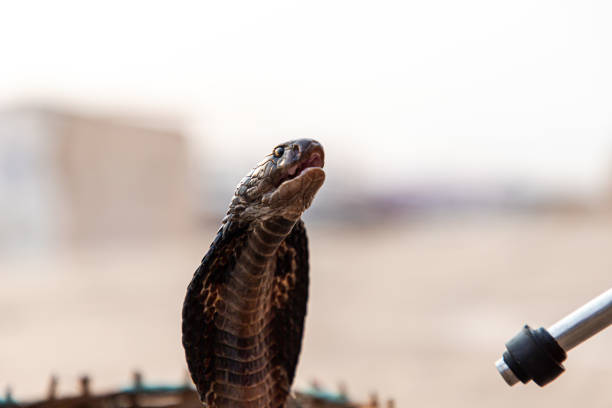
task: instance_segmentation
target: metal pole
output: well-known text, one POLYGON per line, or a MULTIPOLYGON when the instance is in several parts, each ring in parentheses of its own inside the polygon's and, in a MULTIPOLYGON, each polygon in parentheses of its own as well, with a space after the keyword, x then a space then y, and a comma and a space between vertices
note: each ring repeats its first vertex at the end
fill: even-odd
POLYGON ((612 324, 612 289, 609 290, 600 295, 556 323, 551 326, 548 330, 562 348, 567 352, 612 324))
POLYGON ((611 288, 551 326, 547 331, 542 328, 535 331, 527 326, 516 336, 506 344, 508 350, 495 364, 498 371, 510 387, 520 381, 525 383, 532 379, 541 386, 553 380, 565 370, 561 363, 565 358, 565 353, 612 324, 612 290, 611 288))

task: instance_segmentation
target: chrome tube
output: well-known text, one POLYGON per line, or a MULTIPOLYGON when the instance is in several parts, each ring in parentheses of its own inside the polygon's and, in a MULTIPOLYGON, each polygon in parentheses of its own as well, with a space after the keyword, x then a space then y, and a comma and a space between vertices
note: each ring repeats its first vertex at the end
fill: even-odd
POLYGON ((556 340, 561 347, 567 352, 612 324, 612 289, 609 290, 598 296, 551 326, 548 331, 556 340))

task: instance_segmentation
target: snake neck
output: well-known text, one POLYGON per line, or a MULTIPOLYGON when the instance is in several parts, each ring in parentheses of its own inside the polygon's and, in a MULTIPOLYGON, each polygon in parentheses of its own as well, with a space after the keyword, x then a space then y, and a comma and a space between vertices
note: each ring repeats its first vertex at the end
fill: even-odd
POLYGON ((261 274, 265 269, 265 264, 273 258, 280 245, 291 232, 298 219, 290 219, 280 216, 271 218, 255 223, 252 229, 248 234, 246 249, 241 254, 240 261, 245 261, 244 266, 254 274, 261 274))
POLYGON ((223 337, 227 343, 215 351, 217 362, 223 369, 217 376, 215 388, 217 401, 213 406, 218 408, 235 407, 239 401, 251 401, 249 407, 276 407, 278 395, 286 395, 289 390, 278 390, 279 384, 284 384, 279 379, 277 370, 272 364, 273 355, 270 351, 273 341, 270 336, 270 323, 274 317, 273 308, 273 293, 274 275, 276 268, 276 252, 283 241, 291 231, 296 222, 281 217, 260 222, 252 226, 247 236, 246 242, 226 283, 222 288, 220 294, 224 304, 219 307, 215 322, 216 327, 226 333, 223 337))
POLYGON ((272 305, 272 288, 276 266, 276 252, 283 241, 290 233, 296 221, 281 217, 276 217, 255 223, 248 233, 245 245, 239 256, 226 284, 222 296, 226 301, 226 306, 221 312, 217 323, 221 329, 239 337, 249 337, 261 335, 273 316, 270 312, 272 305))

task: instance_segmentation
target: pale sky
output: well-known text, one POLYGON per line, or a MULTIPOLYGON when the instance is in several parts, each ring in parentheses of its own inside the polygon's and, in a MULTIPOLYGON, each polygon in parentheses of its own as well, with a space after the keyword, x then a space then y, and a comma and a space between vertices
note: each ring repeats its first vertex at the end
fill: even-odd
POLYGON ((0 107, 26 102, 57 101, 84 109, 176 113, 185 119, 190 133, 212 157, 207 165, 238 178, 277 143, 297 137, 316 137, 326 146, 328 175, 373 187, 426 179, 492 180, 523 180, 549 188, 593 190, 601 186, 612 167, 612 3, 605 1, 397 1, 276 1, 162 1, 5 1, 0 8, 0 107))

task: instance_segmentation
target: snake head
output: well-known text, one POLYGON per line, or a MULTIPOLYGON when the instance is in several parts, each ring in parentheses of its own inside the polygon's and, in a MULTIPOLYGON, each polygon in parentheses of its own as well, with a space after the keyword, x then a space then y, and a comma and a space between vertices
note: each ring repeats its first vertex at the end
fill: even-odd
POLYGON ((244 221, 281 216, 291 219, 298 219, 305 210, 310 206, 315 195, 325 180, 325 173, 322 168, 324 164, 324 150, 320 143, 311 139, 299 139, 280 144, 239 183, 229 211, 244 221))

